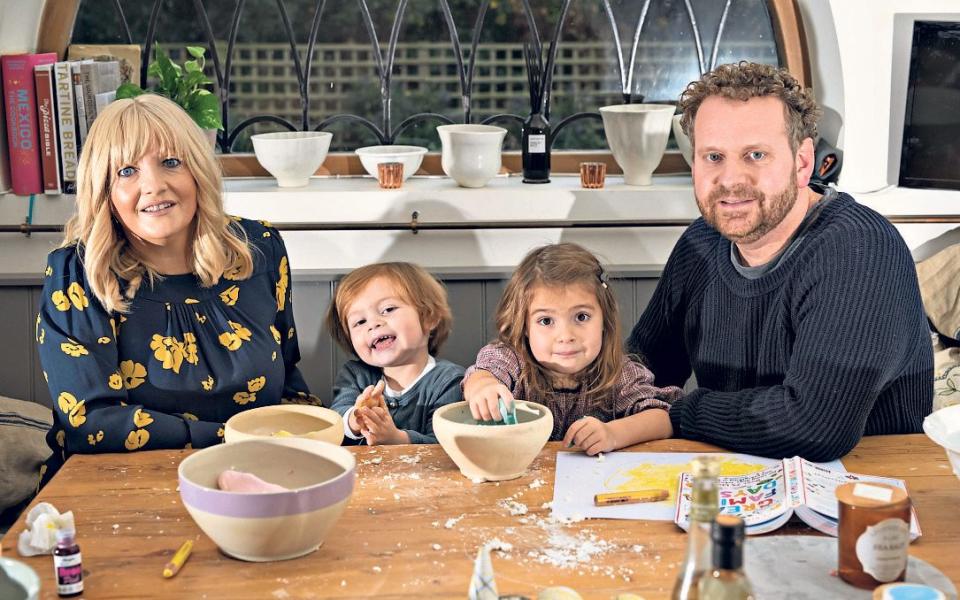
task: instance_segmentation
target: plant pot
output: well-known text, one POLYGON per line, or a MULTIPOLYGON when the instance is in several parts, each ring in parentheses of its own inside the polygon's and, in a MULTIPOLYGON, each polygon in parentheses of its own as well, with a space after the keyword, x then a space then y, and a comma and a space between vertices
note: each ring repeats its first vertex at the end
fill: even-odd
POLYGON ((671 128, 672 118, 676 108, 672 105, 654 104, 625 104, 601 107, 600 112, 603 120, 606 139, 616 161, 623 171, 625 183, 629 185, 645 186, 651 184, 652 173, 659 164, 665 151, 671 128))
POLYGON ((437 130, 442 144, 442 167, 445 173, 456 181, 461 187, 478 188, 485 186, 488 181, 499 173, 501 166, 501 151, 503 140, 507 132, 504 128, 486 125, 455 124, 438 126, 437 130))

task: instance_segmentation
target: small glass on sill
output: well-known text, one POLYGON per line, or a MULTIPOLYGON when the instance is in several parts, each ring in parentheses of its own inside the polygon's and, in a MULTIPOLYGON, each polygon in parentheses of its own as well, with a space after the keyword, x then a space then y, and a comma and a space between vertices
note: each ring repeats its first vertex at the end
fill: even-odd
POLYGON ((581 186, 586 189, 598 189, 604 187, 606 172, 606 163, 600 162, 582 162, 580 165, 580 170, 581 186))
POLYGON ((402 162, 384 162, 377 165, 378 175, 378 181, 381 188, 386 189, 396 189, 401 187, 403 180, 403 168, 404 166, 402 162))

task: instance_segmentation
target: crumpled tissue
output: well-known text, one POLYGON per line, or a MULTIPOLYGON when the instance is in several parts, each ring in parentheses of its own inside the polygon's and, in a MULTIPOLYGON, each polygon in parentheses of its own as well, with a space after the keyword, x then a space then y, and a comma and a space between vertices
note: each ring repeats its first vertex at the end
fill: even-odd
POLYGON ((498 600, 499 596, 497 590, 490 554, 489 548, 485 543, 478 551, 470 584, 468 595, 469 600, 498 600))
POLYGON ((26 529, 22 531, 18 539, 18 552, 22 557, 44 554, 50 554, 56 546, 56 534, 59 529, 75 530, 74 517, 71 510, 61 514, 52 504, 41 502, 34 507, 28 514, 26 518, 26 529))

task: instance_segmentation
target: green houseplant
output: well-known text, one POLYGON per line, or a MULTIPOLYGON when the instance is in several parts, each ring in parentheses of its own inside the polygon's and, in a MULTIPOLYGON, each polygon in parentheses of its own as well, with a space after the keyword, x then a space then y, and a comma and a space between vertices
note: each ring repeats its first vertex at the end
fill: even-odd
POLYGON ((151 89, 145 90, 133 83, 124 83, 117 90, 116 95, 117 99, 130 98, 149 92, 155 93, 169 98, 182 107, 200 128, 206 131, 223 129, 218 98, 206 87, 213 83, 203 72, 205 51, 204 47, 188 46, 186 48, 192 59, 184 62, 183 66, 176 64, 156 44, 154 61, 148 67, 148 77, 157 79, 157 85, 151 89))

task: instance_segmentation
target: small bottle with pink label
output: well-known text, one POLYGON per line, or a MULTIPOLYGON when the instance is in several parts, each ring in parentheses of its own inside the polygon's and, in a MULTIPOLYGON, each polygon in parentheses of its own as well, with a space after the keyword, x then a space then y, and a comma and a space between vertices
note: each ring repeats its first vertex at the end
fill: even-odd
POLYGON ((83 591, 83 581, 81 551, 75 540, 75 531, 71 529, 59 529, 57 533, 57 545, 53 552, 53 556, 58 595, 62 597, 72 597, 80 595, 83 591))

